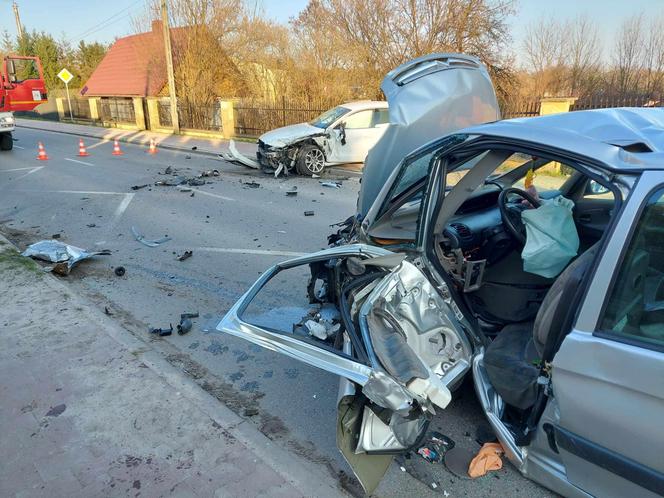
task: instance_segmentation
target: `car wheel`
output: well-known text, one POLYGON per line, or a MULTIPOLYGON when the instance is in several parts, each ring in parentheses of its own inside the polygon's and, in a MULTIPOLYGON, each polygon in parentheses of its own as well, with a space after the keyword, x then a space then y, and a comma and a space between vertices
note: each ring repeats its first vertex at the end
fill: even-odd
POLYGON ((13 142, 11 133, 2 133, 4 134, 0 134, 0 150, 12 150, 13 146, 13 142))
POLYGON ((320 175, 324 168, 325 164, 325 157, 323 151, 318 147, 314 145, 304 145, 299 152, 296 167, 298 173, 302 175, 310 176, 314 174, 320 175))

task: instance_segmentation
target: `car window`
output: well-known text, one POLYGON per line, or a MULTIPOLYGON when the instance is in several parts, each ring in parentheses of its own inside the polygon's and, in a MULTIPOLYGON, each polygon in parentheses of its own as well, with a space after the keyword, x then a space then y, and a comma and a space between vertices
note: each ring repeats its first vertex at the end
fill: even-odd
POLYGON ((660 189, 648 199, 614 282, 601 324, 601 330, 613 333, 628 339, 654 344, 660 347, 664 346, 664 189, 660 189))
POLYGON ((350 109, 340 106, 338 106, 327 111, 322 114, 309 123, 319 128, 326 128, 336 121, 338 119, 350 112, 350 109))
POLYGON ((346 117, 345 122, 345 129, 352 129, 371 128, 374 110, 365 110, 357 112, 346 117))
POLYGON ((372 126, 374 127, 381 124, 385 124, 389 123, 389 109, 375 109, 373 113, 373 121, 372 126))
MULTIPOLYGON (((557 161, 549 161, 542 165, 538 165, 534 172, 532 180, 535 188, 538 192, 552 190, 559 190, 566 181, 571 177, 575 170, 571 167, 557 161)), ((513 185, 517 188, 525 189, 526 174, 525 174, 513 185)), ((514 154, 507 161, 518 154, 514 154)))
POLYGON ((584 199, 601 199, 614 200, 615 197, 612 191, 606 187, 598 183, 594 180, 590 179, 586 185, 583 196, 584 199))

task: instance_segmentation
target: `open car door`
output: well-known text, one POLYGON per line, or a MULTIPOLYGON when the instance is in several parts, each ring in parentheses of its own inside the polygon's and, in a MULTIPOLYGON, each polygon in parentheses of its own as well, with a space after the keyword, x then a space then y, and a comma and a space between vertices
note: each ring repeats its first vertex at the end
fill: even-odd
POLYGON ((458 383, 470 366, 471 348, 449 306, 419 270, 402 255, 379 248, 359 244, 333 248, 278 264, 266 271, 219 323, 217 329, 343 377, 338 407, 337 440, 340 449, 368 494, 376 487, 390 463, 392 455, 408 451, 419 444, 435 411, 446 407, 451 399, 450 388, 458 383))

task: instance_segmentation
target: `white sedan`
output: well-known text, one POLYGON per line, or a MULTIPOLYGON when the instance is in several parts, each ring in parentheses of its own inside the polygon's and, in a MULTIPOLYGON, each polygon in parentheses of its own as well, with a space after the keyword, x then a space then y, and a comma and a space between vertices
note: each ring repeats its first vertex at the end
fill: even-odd
POLYGON ((387 101, 357 101, 343 104, 327 111, 308 123, 302 123, 279 128, 266 133, 259 137, 258 142, 257 160, 262 168, 278 171, 295 169, 299 173, 305 175, 320 174, 326 165, 346 163, 363 163, 368 152, 382 136, 389 125, 389 114, 387 101))

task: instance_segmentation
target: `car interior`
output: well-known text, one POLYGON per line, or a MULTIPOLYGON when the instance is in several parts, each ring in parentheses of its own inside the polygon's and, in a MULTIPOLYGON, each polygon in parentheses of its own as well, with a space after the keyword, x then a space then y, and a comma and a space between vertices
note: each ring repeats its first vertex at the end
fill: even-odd
MULTIPOLYGON (((466 198, 449 221, 443 233, 436 237, 434 249, 441 267, 453 280, 461 298, 486 336, 492 339, 484 354, 484 365, 491 383, 507 405, 504 415, 505 422, 520 426, 524 424, 537 401, 539 390, 537 382, 543 359, 550 360, 558 349, 570 319, 568 312, 578 300, 581 281, 594 260, 599 241, 608 225, 617 205, 616 192, 585 175, 578 166, 514 151, 498 164, 494 172, 466 198), (579 242, 578 252, 560 273, 551 278, 525 271, 521 255, 527 237, 520 213, 561 195, 573 202, 572 216, 579 242)), ((450 158, 445 187, 446 196, 487 151, 473 158, 450 158)))

